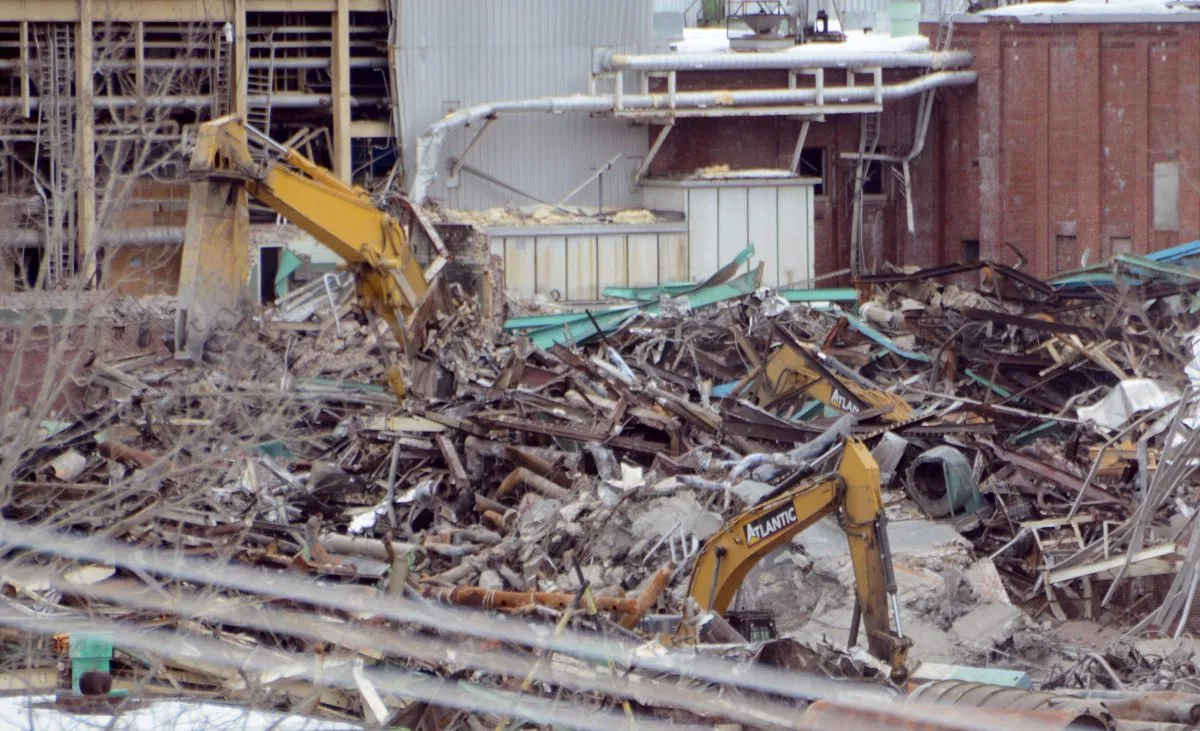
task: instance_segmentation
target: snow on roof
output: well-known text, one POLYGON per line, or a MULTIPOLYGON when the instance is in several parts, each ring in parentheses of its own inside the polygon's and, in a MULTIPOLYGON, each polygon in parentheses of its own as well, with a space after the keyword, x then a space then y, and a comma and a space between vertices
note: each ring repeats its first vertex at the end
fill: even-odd
MULTIPOLYGON (((867 33, 860 30, 846 31, 846 40, 842 42, 815 42, 792 46, 778 51, 762 51, 757 53, 792 53, 796 52, 813 53, 827 52, 833 54, 859 51, 928 52, 930 44, 925 36, 892 36, 886 33, 873 32, 867 33)), ((672 50, 681 53, 717 53, 732 52, 725 28, 684 28, 684 39, 671 44, 672 50)), ((731 34, 738 38, 753 35, 746 31, 732 30, 731 34)))
POLYGON ((1154 16, 1171 15, 1175 19, 1194 18, 1200 21, 1200 9, 1195 2, 1179 2, 1175 0, 1070 0, 1066 2, 1036 2, 1010 5, 980 12, 978 16, 993 17, 1008 17, 1029 21, 1062 19, 1059 22, 1070 22, 1083 16, 1102 17, 1120 16, 1124 19, 1136 19, 1143 15, 1147 21, 1154 16))

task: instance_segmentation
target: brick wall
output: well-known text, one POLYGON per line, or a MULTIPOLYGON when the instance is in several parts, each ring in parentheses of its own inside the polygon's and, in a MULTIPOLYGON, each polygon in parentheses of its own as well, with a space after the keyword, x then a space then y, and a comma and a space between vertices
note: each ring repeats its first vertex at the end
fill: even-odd
POLYGON ((156 245, 145 246, 106 247, 104 253, 104 283, 106 288, 118 294, 133 296, 160 294, 177 295, 181 265, 182 245, 156 245))
POLYGON ((980 240, 982 255, 1013 263, 1017 258, 1005 244, 1019 248, 1030 260, 1031 272, 1043 276, 1078 265, 1082 253, 1090 248, 1092 261, 1114 254, 1114 244, 1141 253, 1200 238, 1200 28, 1191 24, 1121 24, 1039 25, 992 21, 984 24, 961 24, 955 30, 955 46, 975 51, 979 82, 973 90, 941 92, 934 141, 941 175, 917 177, 918 200, 923 208, 936 210, 934 238, 940 261, 959 259, 963 240, 980 240), (1154 163, 1179 163, 1180 173, 1178 231, 1155 231, 1154 163))
MULTIPOLYGON (((802 122, 788 117, 681 118, 654 161, 650 174, 654 177, 682 177, 704 167, 724 164, 733 169, 771 168, 787 169, 802 122)), ((830 114, 824 122, 812 122, 804 147, 825 149, 826 173, 825 194, 816 198, 814 208, 816 274, 820 275, 848 267, 854 163, 839 161, 839 152, 857 152, 859 137, 859 116, 830 114)), ((933 255, 935 227, 928 222, 929 211, 937 208, 936 198, 918 199, 916 235, 907 233, 906 208, 902 193, 890 170, 884 170, 884 196, 870 198, 864 207, 864 240, 868 268, 883 260, 923 264, 933 255)), ((786 88, 787 72, 680 72, 677 84, 679 90, 727 88, 786 88)), ((881 120, 880 146, 889 153, 905 154, 911 149, 915 123, 916 97, 886 104, 881 120)), ((844 85, 843 71, 830 70, 826 72, 825 86, 844 85)), ((913 168, 916 176, 932 171, 928 145, 924 158, 913 168)), ((911 72, 885 73, 885 84, 912 77, 911 72)), ((648 130, 651 140, 658 134, 657 126, 648 130)), ((800 84, 811 86, 813 81, 801 78, 800 84)))
MULTIPOLYGON (((171 323, 147 318, 144 322, 119 325, 107 323, 67 328, 60 324, 51 326, 0 320, 0 373, 5 375, 0 382, 0 402, 10 408, 36 405, 43 396, 50 399, 51 409, 64 418, 78 417, 86 407, 84 377, 92 360, 109 360, 149 352, 168 354, 162 339, 170 331, 171 323)), ((5 316, 13 313, 0 311, 5 316)))

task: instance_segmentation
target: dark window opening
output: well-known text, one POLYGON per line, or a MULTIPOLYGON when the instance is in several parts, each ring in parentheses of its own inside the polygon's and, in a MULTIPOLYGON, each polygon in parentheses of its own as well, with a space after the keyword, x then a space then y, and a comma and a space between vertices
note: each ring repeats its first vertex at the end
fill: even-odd
POLYGON ((40 245, 31 247, 24 247, 17 249, 14 284, 17 291, 28 291, 36 288, 43 261, 44 251, 40 245))
POLYGON ((279 269, 282 247, 259 247, 259 264, 260 302, 265 304, 276 301, 276 279, 279 269))
POLYGON ((967 262, 980 260, 980 244, 978 240, 962 240, 962 260, 967 262))
POLYGON ((396 148, 390 141, 382 138, 353 138, 352 143, 352 163, 354 179, 356 183, 368 182, 385 179, 389 174, 397 161, 396 148))
MULTIPOLYGON (((876 160, 869 160, 864 164, 863 195, 884 195, 883 176, 885 165, 883 162, 876 160)), ((875 154, 884 154, 883 148, 878 148, 875 154)))
POLYGON ((799 169, 798 174, 802 177, 819 178, 820 182, 814 185, 813 191, 815 196, 821 196, 825 194, 825 148, 803 148, 801 152, 799 169))

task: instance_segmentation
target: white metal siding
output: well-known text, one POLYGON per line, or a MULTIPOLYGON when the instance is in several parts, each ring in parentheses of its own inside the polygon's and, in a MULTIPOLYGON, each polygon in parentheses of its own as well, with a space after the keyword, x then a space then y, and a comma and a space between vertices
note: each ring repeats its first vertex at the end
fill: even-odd
POLYGON ((615 234, 565 236, 557 235, 533 236, 504 236, 497 239, 504 253, 506 293, 511 297, 529 299, 536 295, 559 301, 594 301, 602 297, 603 289, 610 286, 650 286, 686 280, 686 234, 672 232, 626 233, 615 234))
MULTIPOLYGON (((402 141, 407 172, 411 175, 415 161, 415 140, 427 127, 453 109, 487 102, 587 92, 594 47, 610 47, 625 51, 647 51, 653 44, 653 0, 395 0, 398 43, 396 57, 402 141)), ((520 114, 499 118, 467 158, 468 164, 544 200, 556 202, 619 151, 626 156, 603 178, 605 206, 637 206, 639 197, 629 191, 629 180, 649 145, 644 127, 581 115, 520 114)), ((464 173, 459 188, 446 189, 444 166, 441 179, 431 188, 430 196, 454 208, 484 208, 514 202, 524 205, 532 202, 464 173)), ((460 156, 476 129, 451 132, 443 151, 443 160, 460 156)), ((596 205, 598 198, 595 182, 572 201, 581 205, 596 205)))
MULTIPOLYGON (((813 274, 813 195, 811 185, 730 185, 725 186, 685 188, 688 225, 687 255, 689 279, 700 282, 728 262, 748 244, 753 244, 755 251, 754 261, 764 262, 764 285, 776 287, 794 283, 803 285, 813 274)), ((653 195, 662 201, 668 198, 661 190, 653 195)))
POLYGON ((663 283, 678 282, 688 281, 688 257, 687 236, 683 234, 671 234, 659 236, 659 278, 663 283))
POLYGON ((777 253, 779 270, 776 281, 764 280, 769 285, 780 286, 794 283, 804 285, 813 275, 813 205, 812 188, 808 186, 779 187, 777 204, 778 226, 777 253))
POLYGON ((567 262, 568 276, 567 299, 571 301, 588 301, 597 299, 599 295, 597 288, 597 278, 594 273, 597 268, 597 259, 596 236, 574 236, 567 238, 567 262))
POLYGON ((876 32, 887 33, 890 29, 889 0, 839 0, 837 7, 845 29, 854 29, 871 28, 876 32))
POLYGON ((721 265, 719 254, 719 231, 718 188, 697 188, 688 190, 686 209, 689 240, 689 278, 694 281, 701 281, 717 270, 721 265))
POLYGON ((748 242, 749 216, 747 198, 748 187, 731 187, 729 188, 718 188, 718 242, 717 259, 723 265, 747 247, 748 242))
POLYGON ((511 238, 504 241, 504 255, 506 278, 506 288, 509 295, 522 299, 531 299, 536 293, 536 271, 537 259, 534 238, 511 238), (509 273, 515 274, 510 277, 509 273))
POLYGON ((622 235, 607 235, 599 237, 598 246, 597 273, 597 288, 602 292, 605 286, 628 286, 628 266, 626 237, 622 235))
POLYGON ((659 13, 679 13, 684 14, 685 24, 690 27, 695 26, 702 8, 702 3, 695 0, 654 0, 654 12, 659 13))
POLYGON ((777 282, 779 269, 778 240, 779 223, 777 211, 778 207, 779 187, 756 187, 748 189, 749 229, 749 241, 755 248, 755 257, 764 264, 764 282, 771 283, 777 282))
POLYGON ((636 287, 654 286, 660 283, 658 275, 658 265, 659 255, 657 234, 638 234, 629 236, 628 241, 628 273, 629 285, 636 287))

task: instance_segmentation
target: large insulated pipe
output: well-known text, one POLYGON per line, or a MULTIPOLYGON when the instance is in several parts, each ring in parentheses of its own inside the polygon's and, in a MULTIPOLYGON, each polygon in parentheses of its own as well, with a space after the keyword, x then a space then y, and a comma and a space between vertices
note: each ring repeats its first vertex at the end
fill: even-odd
POLYGON ((920 705, 951 706, 976 709, 1020 709, 1026 711, 1067 711, 1088 716, 1098 720, 1109 720, 1112 716, 1110 710, 1100 700, 1068 697, 1048 693, 967 681, 943 680, 928 682, 914 689, 906 698, 905 702, 920 705))
MULTIPOLYGON (((614 111, 614 100, 611 96, 579 96, 551 97, 480 105, 456 111, 430 126, 417 140, 417 169, 410 192, 410 199, 418 204, 424 202, 432 183, 436 180, 442 146, 449 132, 502 114, 535 112, 552 113, 608 113, 614 111)), ((640 94, 621 97, 623 110, 660 109, 668 113, 671 109, 707 109, 737 107, 762 107, 810 104, 818 100, 818 90, 814 88, 767 90, 720 90, 680 92, 675 95, 673 108, 667 94, 640 94)), ((927 90, 942 87, 974 84, 978 76, 975 71, 931 72, 911 80, 883 86, 880 91, 884 100, 891 100, 915 95, 927 90)), ((821 90, 825 103, 875 102, 876 86, 858 86, 854 87, 827 87, 821 90)))
POLYGON ((948 69, 968 67, 973 62, 973 55, 966 51, 924 52, 896 51, 832 52, 823 48, 815 48, 783 52, 747 54, 735 53, 708 53, 688 54, 684 53, 631 55, 605 52, 599 62, 604 71, 628 71, 651 72, 676 71, 720 71, 777 70, 819 68, 855 68, 868 67, 948 69))

